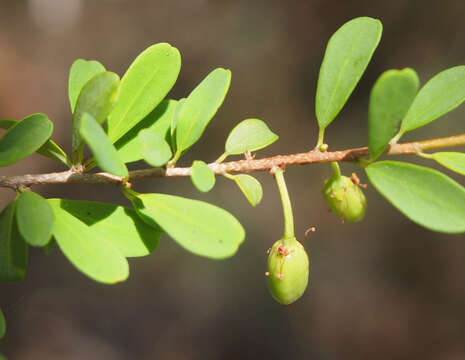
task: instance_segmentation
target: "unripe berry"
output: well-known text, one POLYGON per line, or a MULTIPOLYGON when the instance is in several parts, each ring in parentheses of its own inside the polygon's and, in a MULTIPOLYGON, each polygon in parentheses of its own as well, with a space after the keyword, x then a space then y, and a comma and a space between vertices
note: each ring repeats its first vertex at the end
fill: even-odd
POLYGON ((331 210, 344 221, 355 222, 359 221, 364 217, 366 210, 366 199, 358 184, 358 178, 353 174, 352 178, 344 176, 334 176, 327 180, 324 186, 323 191, 324 197, 331 210))
POLYGON ((294 238, 289 238, 276 241, 271 249, 270 248, 267 266, 268 286, 271 294, 275 300, 284 305, 289 305, 301 297, 307 287, 309 274, 309 258, 303 246, 294 238))

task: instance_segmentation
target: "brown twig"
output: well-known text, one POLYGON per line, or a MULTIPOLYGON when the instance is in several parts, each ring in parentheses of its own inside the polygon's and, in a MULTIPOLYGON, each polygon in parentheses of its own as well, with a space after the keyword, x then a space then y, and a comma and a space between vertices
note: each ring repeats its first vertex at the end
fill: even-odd
MULTIPOLYGON (((370 154, 368 147, 357 148, 338 151, 324 152, 313 150, 303 153, 284 155, 279 155, 267 158, 257 159, 251 158, 243 160, 220 163, 210 163, 209 166, 215 174, 219 175, 227 173, 244 173, 258 171, 269 171, 275 166, 280 167, 294 165, 304 165, 314 163, 355 161, 370 154)), ((75 183, 88 184, 120 184, 124 179, 108 173, 83 173, 69 170, 63 172, 43 174, 10 176, 0 176, 0 187, 16 189, 22 186, 53 184, 71 184, 75 183)), ((393 145, 386 151, 386 155, 398 155, 417 154, 419 151, 465 145, 465 134, 422 141, 403 143, 393 145)), ((191 176, 191 167, 173 167, 171 168, 153 168, 130 171, 129 176, 129 182, 151 178, 191 176)))

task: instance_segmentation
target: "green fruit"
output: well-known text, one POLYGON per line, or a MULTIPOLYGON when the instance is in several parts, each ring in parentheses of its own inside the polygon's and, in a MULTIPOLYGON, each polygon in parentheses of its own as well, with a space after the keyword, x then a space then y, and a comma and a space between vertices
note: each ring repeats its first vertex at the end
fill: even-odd
POLYGON ((366 210, 366 198, 358 185, 356 175, 351 178, 344 176, 336 176, 327 180, 324 186, 323 191, 324 197, 331 210, 344 221, 355 222, 359 221, 364 217, 366 210))
POLYGON ((308 284, 309 270, 309 258, 303 246, 294 238, 288 238, 276 241, 270 250, 267 265, 268 287, 273 298, 280 303, 284 305, 288 305, 292 303, 302 296, 308 284))

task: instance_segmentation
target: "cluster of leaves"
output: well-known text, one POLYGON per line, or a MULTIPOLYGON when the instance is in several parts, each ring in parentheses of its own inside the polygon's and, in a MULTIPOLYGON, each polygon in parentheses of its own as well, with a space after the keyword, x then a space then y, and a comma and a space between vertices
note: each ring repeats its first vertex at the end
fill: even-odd
MULTIPOLYGON (((130 275, 127 258, 150 255, 156 248, 164 231, 184 248, 195 254, 215 259, 222 259, 233 255, 245 238, 244 229, 234 216, 221 208, 204 202, 166 194, 139 194, 124 186, 129 176, 127 164, 142 160, 155 167, 174 166, 181 156, 200 139, 206 127, 221 105, 230 86, 231 72, 221 68, 215 69, 185 98, 179 100, 165 99, 178 77, 181 62, 178 50, 165 42, 149 47, 138 56, 121 79, 98 62, 79 59, 71 65, 68 90, 72 116, 72 153, 69 157, 51 138, 54 124, 43 114, 33 114, 20 121, 9 119, 0 120, 0 127, 7 130, 0 140, 0 166, 11 165, 37 152, 69 167, 70 171, 89 171, 96 166, 105 171, 121 178, 121 189, 134 205, 130 208, 106 203, 61 199, 45 199, 36 193, 19 188, 15 199, 0 212, 0 281, 9 282, 22 281, 26 273, 29 246, 40 247, 48 254, 56 244, 75 267, 94 280, 108 284, 123 281, 130 275), (86 144, 94 156, 86 160, 82 159, 86 144)), ((216 161, 221 162, 227 157, 261 149, 276 141, 278 137, 260 119, 246 119, 238 124, 231 132, 226 141, 224 154, 216 161)), ((215 175, 204 161, 196 160, 192 166, 192 182, 199 191, 208 192, 215 185, 215 175)), ((250 175, 225 175, 233 180, 254 207, 262 198, 261 184, 250 175)), ((4 318, 0 312, 0 338, 5 330, 4 318)))
MULTIPOLYGON (((365 161, 361 162, 371 183, 383 196, 407 217, 416 223, 431 230, 448 233, 456 233, 465 232, 465 189, 454 180, 436 170, 404 162, 392 161, 376 161, 388 148, 391 144, 395 144, 403 134, 428 124, 459 106, 465 99, 465 66, 456 66, 443 71, 434 76, 419 89, 419 78, 414 69, 388 70, 379 77, 373 87, 370 95, 368 125, 368 138, 370 157, 365 161)), ((333 121, 347 101, 366 68, 380 40, 383 25, 378 20, 366 17, 352 19, 344 25, 330 38, 320 70, 316 98, 316 112, 320 133, 317 147, 322 148, 325 128, 333 121)), ((454 152, 439 152, 432 154, 424 154, 419 151, 418 155, 429 158, 460 174, 465 175, 465 154, 454 152)))
MULTIPOLYGON (((48 252, 56 242, 72 264, 89 277, 103 283, 113 283, 125 280, 129 272, 127 258, 148 255, 156 248, 162 232, 166 232, 183 247, 195 254, 216 259, 226 258, 234 254, 245 237, 244 229, 234 216, 224 210, 205 202, 164 194, 139 194, 123 186, 129 175, 127 164, 143 159, 153 167, 173 166, 182 155, 200 139, 206 127, 221 105, 229 88, 231 71, 220 68, 212 70, 186 98, 178 100, 164 99, 177 79, 181 63, 179 51, 168 44, 160 43, 149 47, 136 58, 120 81, 118 74, 106 70, 98 61, 77 60, 71 66, 69 80, 69 98, 72 114, 72 153, 70 157, 50 139, 54 126, 44 114, 34 114, 20 121, 2 120, 3 127, 8 129, 0 140, 0 166, 8 166, 36 152, 65 164, 72 170, 82 169, 88 171, 96 166, 105 171, 121 178, 123 192, 132 201, 133 209, 106 203, 60 199, 45 199, 33 192, 18 188, 18 196, 0 213, 0 280, 7 282, 23 280, 26 271, 29 246, 43 247, 48 252), (94 157, 84 161, 83 156, 84 144, 89 147, 94 157)), ((225 151, 218 163, 228 156, 261 149, 279 138, 260 119, 246 119, 235 127, 226 140, 225 151)), ((215 175, 204 161, 195 160, 192 167, 192 182, 202 192, 208 191, 215 185, 215 175)), ((228 176, 235 181, 252 205, 259 203, 263 195, 260 183, 249 175, 228 176)))

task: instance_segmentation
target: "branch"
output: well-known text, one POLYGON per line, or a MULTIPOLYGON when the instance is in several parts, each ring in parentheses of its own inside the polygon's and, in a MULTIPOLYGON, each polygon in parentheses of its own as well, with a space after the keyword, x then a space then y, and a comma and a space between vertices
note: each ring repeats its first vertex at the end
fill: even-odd
MULTIPOLYGON (((370 154, 368 147, 361 147, 347 150, 322 152, 318 150, 313 150, 303 153, 284 155, 278 155, 273 157, 258 159, 250 159, 220 163, 213 163, 207 164, 215 174, 220 175, 227 173, 244 173, 258 171, 269 171, 275 166, 280 167, 294 165, 304 165, 314 163, 335 162, 356 161, 370 154)), ((71 184, 75 183, 88 184, 119 184, 125 179, 108 173, 83 173, 72 169, 67 171, 54 173, 29 175, 7 176, 0 176, 0 187, 16 189, 22 186, 53 184, 71 184)), ((422 141, 394 144, 386 151, 386 155, 398 155, 417 154, 422 151, 426 150, 465 145, 465 134, 422 141)), ((173 167, 171 168, 153 168, 130 171, 129 176, 129 182, 151 178, 191 176, 191 167, 173 167)))

